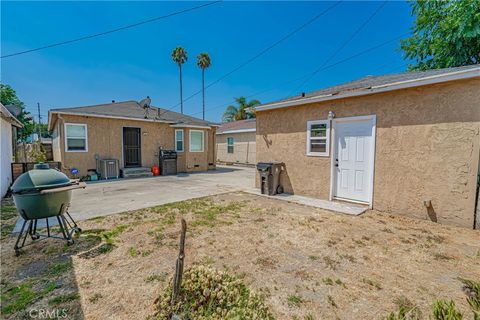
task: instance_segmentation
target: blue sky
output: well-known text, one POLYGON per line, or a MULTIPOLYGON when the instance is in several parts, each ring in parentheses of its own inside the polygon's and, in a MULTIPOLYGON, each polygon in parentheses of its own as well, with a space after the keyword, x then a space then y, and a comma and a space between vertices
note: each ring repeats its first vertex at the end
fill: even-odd
MULTIPOLYGON (((149 94, 155 106, 170 108, 179 102, 178 68, 172 61, 170 55, 173 48, 180 45, 186 48, 189 58, 184 67, 184 98, 201 89, 201 73, 195 62, 196 54, 205 51, 211 55, 212 65, 206 72, 206 84, 212 82, 275 42, 333 3, 333 2, 223 2, 194 11, 112 34, 62 46, 2 59, 1 64, 1 81, 12 86, 30 111, 36 111, 36 103, 40 102, 44 116, 50 108, 78 106, 126 100, 139 100, 149 94)), ((226 106, 237 96, 250 96, 264 102, 282 98, 290 94, 313 90, 368 75, 400 72, 406 69, 397 41, 363 55, 320 72, 302 88, 297 88, 301 81, 291 82, 317 69, 382 3, 354 1, 342 3, 307 27, 261 57, 210 88, 206 92, 206 119, 219 121, 226 106), (272 89, 257 95, 251 95, 268 89, 272 89)), ((111 29, 198 5, 199 2, 1 2, 1 50, 4 55, 111 29)), ((406 2, 390 1, 368 24, 329 64, 337 62, 409 31, 413 20, 409 6, 406 2)), ((201 117, 201 94, 184 103, 185 113, 201 117)))

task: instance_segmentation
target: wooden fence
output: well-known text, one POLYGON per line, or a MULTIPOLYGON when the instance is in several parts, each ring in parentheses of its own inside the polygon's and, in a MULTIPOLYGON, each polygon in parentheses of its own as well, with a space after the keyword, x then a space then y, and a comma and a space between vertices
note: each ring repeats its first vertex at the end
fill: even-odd
MULTIPOLYGON (((22 174, 28 171, 33 169, 33 168, 36 163, 34 162, 15 162, 11 164, 12 178, 12 182, 16 180, 16 178, 22 174)), ((46 164, 48 164, 51 169, 56 169, 61 170, 61 162, 49 161, 46 162, 46 164)))

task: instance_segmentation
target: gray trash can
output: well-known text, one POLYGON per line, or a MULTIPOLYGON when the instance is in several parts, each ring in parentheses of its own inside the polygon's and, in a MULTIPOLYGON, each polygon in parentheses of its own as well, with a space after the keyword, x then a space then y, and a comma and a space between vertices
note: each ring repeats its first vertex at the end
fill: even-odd
POLYGON ((279 162, 259 162, 256 166, 260 176, 260 188, 262 194, 274 195, 279 193, 283 193, 283 188, 280 184, 280 174, 285 163, 279 162))

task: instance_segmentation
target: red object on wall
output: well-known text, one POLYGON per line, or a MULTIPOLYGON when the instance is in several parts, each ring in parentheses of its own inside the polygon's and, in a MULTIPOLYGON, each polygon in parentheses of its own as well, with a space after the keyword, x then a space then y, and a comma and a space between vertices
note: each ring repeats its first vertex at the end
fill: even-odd
POLYGON ((159 167, 157 166, 153 166, 152 165, 151 170, 154 176, 158 176, 160 173, 159 167))

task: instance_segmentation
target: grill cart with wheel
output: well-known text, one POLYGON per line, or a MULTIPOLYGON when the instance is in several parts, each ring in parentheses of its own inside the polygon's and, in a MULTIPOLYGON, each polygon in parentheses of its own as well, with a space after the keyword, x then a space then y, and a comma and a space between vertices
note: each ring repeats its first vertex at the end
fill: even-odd
POLYGON ((39 163, 35 165, 33 170, 27 172, 18 177, 12 187, 12 193, 16 208, 19 214, 24 220, 21 229, 14 247, 16 256, 20 253, 20 249, 25 246, 27 236, 30 235, 32 241, 42 238, 46 238, 53 237, 67 240, 68 245, 74 242, 72 236, 74 232, 80 232, 81 230, 68 212, 68 208, 70 204, 72 195, 72 190, 86 187, 85 183, 71 180, 64 174, 59 171, 49 168, 48 164, 39 163), (62 237, 52 235, 49 223, 49 218, 56 218, 59 226, 62 237), (41 234, 37 232, 37 225, 44 218, 46 222, 46 228, 47 234, 41 234))

